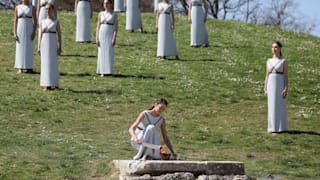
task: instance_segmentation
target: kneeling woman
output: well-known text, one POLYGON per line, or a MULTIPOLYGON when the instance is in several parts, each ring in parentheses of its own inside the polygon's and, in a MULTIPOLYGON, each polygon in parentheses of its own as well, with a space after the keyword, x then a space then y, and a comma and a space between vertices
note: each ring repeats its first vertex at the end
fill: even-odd
POLYGON ((161 99, 156 100, 155 104, 150 108, 140 113, 140 114, 132 125, 129 129, 129 132, 131 136, 131 143, 135 149, 139 150, 138 151, 137 155, 132 159, 136 160, 140 159, 144 160, 149 159, 154 159, 156 160, 161 159, 160 153, 160 149, 156 150, 152 149, 142 146, 142 143, 154 144, 155 145, 160 145, 159 137, 157 131, 160 126, 164 142, 171 152, 171 153, 175 159, 176 155, 174 151, 168 136, 166 128, 166 122, 164 118, 161 114, 166 108, 168 104, 166 100, 161 98, 161 99))

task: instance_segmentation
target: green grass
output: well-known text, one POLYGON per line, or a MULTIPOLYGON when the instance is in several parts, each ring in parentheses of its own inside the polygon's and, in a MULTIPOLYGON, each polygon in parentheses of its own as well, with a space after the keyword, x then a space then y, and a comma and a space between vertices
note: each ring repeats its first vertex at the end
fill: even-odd
MULTIPOLYGON (((71 12, 59 12, 62 31, 63 53, 59 60, 61 91, 42 92, 39 84, 40 58, 35 55, 35 74, 25 74, 17 75, 14 69, 15 45, 13 38, 13 11, 0 11, 2 25, 0 31, 0 179, 92 179, 108 176, 112 168, 110 161, 114 159, 131 159, 135 153, 129 142, 128 128, 139 112, 149 107, 156 98, 163 97, 169 101, 169 106, 165 114, 168 124, 168 131, 177 153, 187 160, 231 160, 244 162, 247 175, 251 177, 261 177, 272 174, 287 180, 298 179, 320 179, 320 128, 319 124, 320 94, 320 61, 320 40, 315 37, 263 26, 249 25, 233 21, 207 20, 209 34, 210 48, 189 48, 189 27, 186 17, 176 17, 175 34, 180 60, 161 61, 156 56, 156 46, 157 38, 154 27, 155 18, 153 14, 142 14, 145 34, 125 32, 125 14, 119 14, 119 30, 117 44, 115 51, 115 72, 117 76, 101 78, 95 74, 96 69, 97 49, 95 44, 75 44, 75 18, 71 12), (267 112, 266 99, 263 95, 263 84, 265 73, 265 62, 271 55, 271 45, 275 39, 283 43, 283 53, 289 61, 289 79, 288 122, 291 133, 274 136, 267 134, 267 112)), ((92 20, 92 41, 94 38, 97 12, 92 20)))

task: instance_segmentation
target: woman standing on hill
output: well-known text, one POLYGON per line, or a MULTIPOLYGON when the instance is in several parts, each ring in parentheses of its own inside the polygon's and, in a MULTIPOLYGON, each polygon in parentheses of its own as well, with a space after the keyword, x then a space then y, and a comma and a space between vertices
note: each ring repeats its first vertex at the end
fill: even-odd
POLYGON ((128 30, 132 32, 137 29, 140 29, 140 32, 143 32, 142 21, 139 6, 140 3, 138 2, 141 0, 124 0, 124 5, 126 9, 126 30, 128 30))
POLYGON ((124 1, 125 0, 114 0, 114 11, 117 12, 125 12, 124 1))
POLYGON ((150 149, 141 145, 145 143, 156 145, 160 145, 160 141, 158 135, 158 128, 160 127, 163 139, 165 143, 174 157, 175 158, 176 156, 168 136, 166 128, 166 121, 160 113, 164 112, 169 102, 162 98, 157 100, 152 107, 147 110, 141 112, 129 129, 129 132, 131 136, 131 143, 134 148, 138 150, 137 155, 133 158, 134 160, 143 159, 143 160, 150 159, 154 159, 158 160, 161 159, 160 152, 159 150, 150 149))
POLYGON ((205 23, 207 19, 208 5, 206 0, 190 0, 189 6, 188 17, 189 22, 191 25, 191 43, 190 43, 192 47, 207 46, 208 46, 209 42, 208 41, 208 33, 206 28, 205 23))
POLYGON ((40 35, 40 39, 38 45, 38 52, 41 58, 41 67, 40 82, 40 86, 44 87, 43 91, 51 90, 53 87, 58 88, 59 86, 59 78, 58 59, 58 55, 60 55, 62 50, 61 43, 61 33, 60 28, 59 21, 53 17, 53 6, 49 4, 45 6, 46 14, 47 18, 41 21, 39 27, 41 31, 40 35))
POLYGON ((29 0, 23 0, 21 5, 16 6, 14 13, 14 38, 16 41, 16 48, 15 63, 14 67, 19 70, 16 72, 19 74, 23 72, 23 70, 27 70, 27 72, 32 72, 33 66, 34 56, 33 51, 34 53, 34 41, 36 25, 36 12, 35 7, 34 9, 32 5, 30 5, 29 0))
POLYGON ((47 15, 46 16, 46 11, 45 7, 47 4, 51 5, 53 9, 52 14, 53 12, 53 18, 57 18, 57 13, 55 9, 55 0, 38 0, 37 5, 37 12, 38 22, 42 21, 42 20, 46 19, 47 15))
POLYGON ((76 17, 76 42, 87 42, 87 43, 91 42, 91 24, 90 20, 92 17, 92 4, 90 0, 75 0, 75 5, 74 9, 76 17))
POLYGON ((37 0, 32 0, 32 5, 36 10, 37 6, 37 0))
POLYGON ((161 58, 162 59, 166 59, 166 56, 176 56, 176 59, 179 59, 177 51, 176 44, 173 34, 174 28, 174 18, 173 5, 169 4, 168 0, 163 0, 162 2, 158 4, 156 19, 156 30, 158 33, 157 52, 157 56, 161 58))
MULTIPOLYGON (((37 23, 40 27, 40 22, 45 19, 46 19, 47 15, 46 16, 46 11, 45 7, 47 4, 51 5, 53 9, 52 14, 53 12, 53 16, 52 16, 54 19, 57 18, 57 13, 55 9, 55 0, 37 0, 37 18, 38 22, 37 23)), ((38 43, 39 45, 40 36, 41 32, 40 34, 41 29, 39 27, 38 39, 38 43)))
POLYGON ((112 1, 110 0, 104 0, 104 3, 103 3, 105 10, 99 13, 96 31, 96 43, 98 47, 98 53, 97 70, 97 74, 99 74, 103 77, 105 75, 113 75, 114 73, 114 47, 116 43, 118 24, 117 14, 112 10, 112 1))
POLYGON ((286 99, 288 92, 288 64, 287 60, 283 58, 281 51, 282 45, 280 42, 274 42, 272 45, 272 49, 273 57, 267 61, 266 66, 266 73, 264 89, 266 95, 268 99, 268 132, 271 133, 284 132, 288 130, 287 125, 286 99))
POLYGON ((154 13, 158 12, 157 11, 158 4, 163 0, 154 0, 154 13))

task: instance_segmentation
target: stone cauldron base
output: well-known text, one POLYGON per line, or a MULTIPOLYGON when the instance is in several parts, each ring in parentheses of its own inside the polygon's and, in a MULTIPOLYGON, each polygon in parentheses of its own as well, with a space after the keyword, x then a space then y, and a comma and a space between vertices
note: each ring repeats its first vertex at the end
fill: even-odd
POLYGON ((224 161, 178 161, 144 160, 113 160, 113 164, 118 171, 120 180, 163 180, 161 179, 170 180, 180 180, 178 179, 187 180, 250 180, 250 178, 245 175, 244 165, 242 162, 224 161))

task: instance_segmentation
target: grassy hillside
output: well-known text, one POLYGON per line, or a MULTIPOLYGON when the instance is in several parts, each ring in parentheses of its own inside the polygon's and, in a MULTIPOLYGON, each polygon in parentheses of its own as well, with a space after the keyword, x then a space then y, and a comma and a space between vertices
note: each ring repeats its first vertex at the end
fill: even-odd
MULTIPOLYGON (((210 48, 189 48, 189 28, 186 17, 176 17, 176 27, 175 32, 180 60, 163 61, 156 58, 156 44, 157 38, 154 27, 155 18, 153 14, 143 14, 143 22, 146 34, 125 32, 125 14, 119 14, 119 33, 115 54, 115 77, 100 77, 95 74, 96 69, 97 49, 95 44, 75 44, 75 18, 72 13, 63 12, 59 13, 62 31, 63 53, 59 60, 61 90, 43 93, 39 85, 40 59, 35 55, 35 74, 25 74, 17 75, 14 69, 15 45, 13 38, 13 11, 0 11, 2 25, 0 31, 0 179, 93 179, 106 178, 111 168, 110 162, 114 159, 131 159, 135 153, 129 142, 128 128, 139 112, 149 107, 156 98, 163 97, 169 101, 169 106, 165 114, 168 124, 168 131, 177 153, 186 160, 231 160, 244 161, 247 175, 254 177, 263 177, 269 174, 288 180, 297 179, 320 179, 320 125, 319 121, 320 97, 320 60, 320 40, 314 37, 262 26, 251 25, 230 21, 208 20, 207 25, 209 33, 210 48), (289 80, 288 121, 290 132, 274 136, 267 134, 267 110, 266 99, 263 95, 263 84, 265 73, 265 62, 271 55, 271 45, 275 39, 283 43, 283 53, 289 61, 289 80)), ((92 21, 92 34, 94 39, 97 12, 92 21)))

